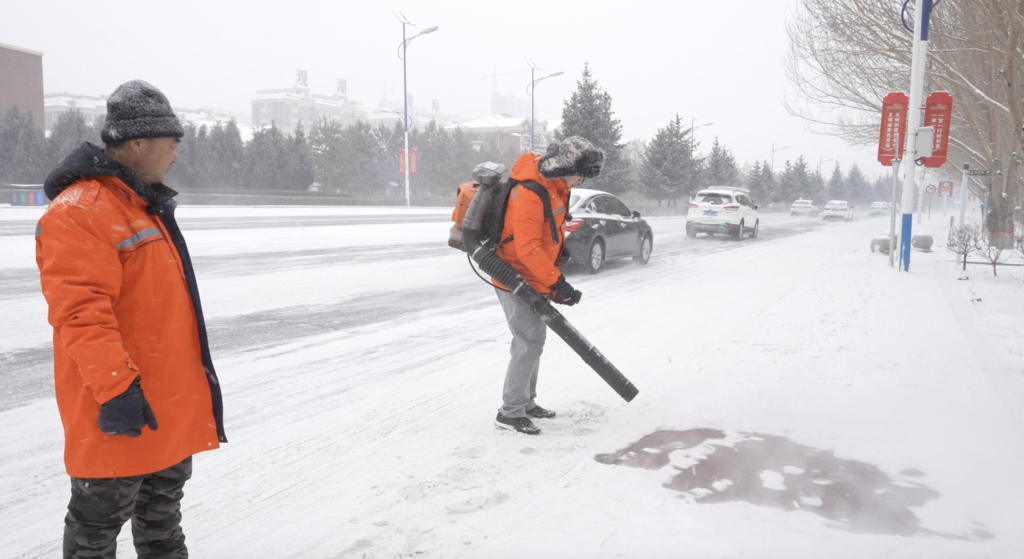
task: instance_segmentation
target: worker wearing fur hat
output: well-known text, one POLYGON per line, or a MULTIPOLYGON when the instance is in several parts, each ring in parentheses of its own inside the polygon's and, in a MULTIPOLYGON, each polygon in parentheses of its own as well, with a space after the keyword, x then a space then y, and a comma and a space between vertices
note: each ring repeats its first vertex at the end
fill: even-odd
POLYGON ((130 520, 138 557, 188 557, 180 521, 183 486, 191 478, 193 454, 218 448, 225 439, 220 386, 212 363, 196 279, 184 238, 174 218, 176 193, 162 182, 178 158, 176 148, 185 131, 164 94, 146 82, 136 80, 120 85, 108 99, 106 123, 101 133, 104 148, 86 142, 74 151, 46 178, 44 190, 52 202, 37 224, 36 258, 53 334, 55 393, 65 436, 64 463, 71 480, 71 498, 65 520, 63 554, 65 558, 114 558, 121 526, 130 520))
MULTIPOLYGON (((510 175, 512 181, 520 183, 529 181, 540 184, 548 193, 554 228, 545 214, 543 201, 537 193, 523 186, 514 185, 509 195, 501 239, 511 239, 500 246, 496 254, 514 268, 541 295, 547 294, 554 303, 572 305, 579 302, 580 292, 574 289, 560 272, 558 263, 564 259, 565 224, 571 188, 581 185, 585 179, 599 176, 605 155, 584 138, 574 136, 549 145, 545 154, 526 153, 516 161, 510 175)), ((496 289, 512 335, 511 354, 503 389, 503 404, 495 419, 497 427, 533 435, 541 433, 530 418, 543 419, 555 417, 555 412, 539 406, 535 401, 540 359, 546 336, 546 327, 538 314, 532 312, 524 302, 505 290, 496 289)))

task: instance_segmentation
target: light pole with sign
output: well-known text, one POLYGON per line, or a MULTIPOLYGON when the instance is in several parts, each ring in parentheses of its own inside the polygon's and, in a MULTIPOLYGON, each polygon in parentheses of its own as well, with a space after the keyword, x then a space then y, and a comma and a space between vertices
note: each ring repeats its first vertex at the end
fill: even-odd
POLYGON ((409 156, 410 152, 409 147, 409 127, 408 105, 409 98, 407 84, 407 74, 406 53, 408 44, 418 36, 434 32, 438 29, 438 26, 430 27, 411 37, 406 38, 406 25, 413 25, 402 12, 393 12, 402 24, 403 42, 398 46, 399 56, 403 63, 404 120, 403 124, 404 132, 404 148, 405 163, 404 168, 405 190, 407 206, 411 206, 409 169, 410 165, 409 156))

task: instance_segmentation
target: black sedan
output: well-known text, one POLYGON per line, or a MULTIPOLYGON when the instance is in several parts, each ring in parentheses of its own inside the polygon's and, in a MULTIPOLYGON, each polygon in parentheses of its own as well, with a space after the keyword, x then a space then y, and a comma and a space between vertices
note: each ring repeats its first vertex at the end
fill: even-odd
POLYGON ((630 257, 640 264, 645 264, 649 261, 653 245, 652 229, 646 221, 641 218, 639 212, 631 212, 623 202, 613 195, 602 191, 574 188, 571 192, 569 213, 571 218, 566 224, 566 248, 570 254, 569 264, 583 265, 590 274, 598 273, 606 260, 617 258, 630 257))

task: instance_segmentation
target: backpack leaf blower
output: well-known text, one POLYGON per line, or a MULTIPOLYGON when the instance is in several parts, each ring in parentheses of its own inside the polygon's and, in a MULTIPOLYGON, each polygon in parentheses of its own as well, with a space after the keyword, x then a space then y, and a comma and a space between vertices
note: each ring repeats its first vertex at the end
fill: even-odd
POLYGON ((505 165, 488 162, 477 166, 472 173, 476 182, 459 185, 459 196, 453 218, 456 223, 452 228, 449 245, 465 251, 483 272, 487 273, 514 295, 528 305, 531 312, 540 314, 541 320, 573 349, 609 386, 627 402, 632 401, 638 393, 638 389, 592 344, 555 309, 547 298, 537 293, 513 267, 499 257, 495 251, 504 221, 505 210, 512 181, 507 180, 505 165))

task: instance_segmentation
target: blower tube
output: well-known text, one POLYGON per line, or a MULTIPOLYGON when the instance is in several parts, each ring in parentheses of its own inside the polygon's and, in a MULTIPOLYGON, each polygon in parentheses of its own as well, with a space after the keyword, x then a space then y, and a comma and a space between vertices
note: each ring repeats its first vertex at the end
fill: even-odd
POLYGON ((481 197, 482 188, 472 202, 464 220, 462 238, 466 250, 481 269, 507 288, 515 296, 527 303, 532 312, 539 313, 542 321, 561 338, 619 395, 627 402, 633 401, 639 390, 595 347, 558 312, 547 299, 535 291, 517 271, 499 257, 480 238, 480 230, 468 227, 473 221, 474 211, 486 206, 486 197, 481 197), (482 205, 474 209, 479 201, 482 205))

